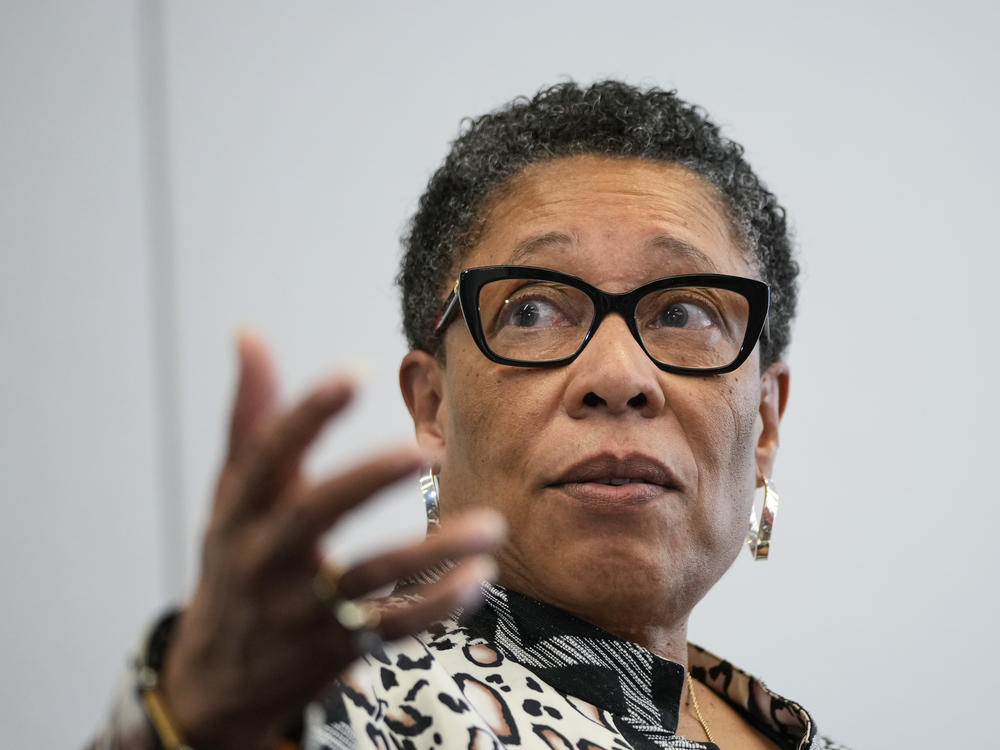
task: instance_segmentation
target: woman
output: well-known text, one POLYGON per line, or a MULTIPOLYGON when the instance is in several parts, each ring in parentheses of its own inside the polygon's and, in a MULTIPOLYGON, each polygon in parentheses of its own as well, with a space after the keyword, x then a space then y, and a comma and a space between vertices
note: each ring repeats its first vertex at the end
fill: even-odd
POLYGON ((291 737, 308 747, 700 747, 709 740, 724 748, 827 747, 807 713, 731 665, 686 643, 690 611, 727 569, 748 537, 758 557, 766 556, 776 497, 770 493, 761 522, 750 525, 754 494, 772 475, 790 376, 783 352, 794 312, 796 272, 782 210, 729 141, 699 112, 669 93, 606 82, 587 88, 561 84, 475 121, 461 136, 427 189, 411 226, 400 278, 409 351, 399 377, 420 447, 391 450, 341 475, 310 483, 299 472, 300 458, 323 425, 348 403, 353 387, 345 377, 325 382, 289 411, 275 408, 275 375, 263 344, 248 334, 240 340, 241 375, 197 591, 179 619, 166 618, 141 652, 137 686, 152 723, 121 720, 106 733, 124 746, 151 747, 151 725, 168 746, 183 739, 193 748, 269 748, 291 737), (423 486, 435 527, 424 543, 378 556, 344 572, 321 560, 317 541, 343 513, 423 463, 432 469, 423 486), (400 578, 399 594, 377 609, 352 601, 400 578))

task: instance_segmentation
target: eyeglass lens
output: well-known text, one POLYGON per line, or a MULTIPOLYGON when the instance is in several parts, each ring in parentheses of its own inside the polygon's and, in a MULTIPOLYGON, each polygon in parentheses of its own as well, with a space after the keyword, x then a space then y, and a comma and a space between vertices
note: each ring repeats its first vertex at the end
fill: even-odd
MULTIPOLYGON (((592 299, 581 289, 561 283, 535 279, 501 279, 484 284, 479 293, 479 312, 487 346, 500 357, 529 362, 543 362, 572 356, 583 344, 594 320, 595 308, 592 299)), ((676 287, 650 291, 639 300, 635 310, 636 325, 643 344, 653 359, 667 365, 691 368, 726 367, 738 357, 749 320, 749 303, 742 294, 730 290, 708 287, 676 287)))

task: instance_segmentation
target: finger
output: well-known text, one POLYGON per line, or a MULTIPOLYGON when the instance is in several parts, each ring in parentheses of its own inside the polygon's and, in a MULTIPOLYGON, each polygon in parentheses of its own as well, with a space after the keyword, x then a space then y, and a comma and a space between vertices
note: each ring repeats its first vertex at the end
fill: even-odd
POLYGON ((317 574, 308 584, 301 587, 289 586, 287 573, 275 580, 273 611, 282 622, 312 624, 317 622, 316 612, 327 613, 329 602, 335 599, 357 599, 399 579, 427 569, 444 561, 455 563, 467 557, 489 553, 499 545, 506 535, 507 524, 501 515, 491 509, 478 509, 453 520, 436 534, 424 541, 376 556, 343 572, 336 563, 324 562, 328 575, 317 574))
POLYGON ((382 610, 379 630, 384 640, 392 640, 421 631, 433 623, 444 619, 451 613, 460 608, 465 609, 478 605, 482 598, 482 585, 484 581, 495 580, 498 572, 495 560, 487 556, 477 556, 462 563, 439 581, 421 589, 421 598, 399 606, 389 606, 382 610))
POLYGON ((312 487, 291 503, 281 509, 283 516, 278 525, 274 539, 276 556, 280 558, 285 552, 300 555, 304 549, 311 549, 314 544, 343 514, 359 505, 380 490, 402 479, 413 475, 423 462, 422 455, 415 445, 406 445, 380 453, 312 487))
POLYGON ((235 505, 235 513, 239 515, 250 513, 271 505, 297 473, 303 454, 327 422, 346 407, 356 390, 352 376, 340 375, 329 380, 316 388, 287 413, 275 419, 265 432, 257 437, 243 459, 244 467, 239 498, 235 505))
POLYGON ((243 330, 237 336, 237 346, 239 361, 239 379, 231 416, 226 463, 234 463, 246 448, 254 429, 273 413, 277 399, 278 383, 273 361, 265 342, 252 330, 243 330))
POLYGON ((420 542, 403 548, 380 554, 357 565, 345 572, 338 582, 338 591, 347 598, 359 597, 406 577, 446 561, 457 561, 469 556, 491 552, 500 544, 506 535, 507 525, 500 514, 490 509, 479 509, 449 522, 435 534, 420 542))

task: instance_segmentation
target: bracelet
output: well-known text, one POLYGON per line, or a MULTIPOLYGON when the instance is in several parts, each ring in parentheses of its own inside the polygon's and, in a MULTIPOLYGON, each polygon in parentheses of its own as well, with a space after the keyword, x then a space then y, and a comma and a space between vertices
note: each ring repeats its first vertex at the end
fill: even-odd
MULTIPOLYGON (((170 609, 154 624, 134 661, 134 675, 138 697, 152 729, 157 746, 154 750, 193 750, 180 733, 168 709, 166 700, 159 686, 160 674, 175 626, 181 613, 180 609, 170 609)), ((301 730, 300 726, 292 728, 291 734, 275 738, 274 750, 300 750, 301 730), (292 738, 292 733, 298 737, 298 741, 292 738)))
POLYGON ((162 694, 156 686, 149 688, 140 688, 140 696, 147 715, 164 750, 193 750, 184 741, 175 726, 166 708, 162 694))
POLYGON ((167 649, 180 614, 180 610, 170 610, 156 622, 144 644, 137 655, 134 665, 138 696, 160 747, 156 750, 193 750, 182 737, 169 713, 163 694, 159 687, 160 675, 167 649))

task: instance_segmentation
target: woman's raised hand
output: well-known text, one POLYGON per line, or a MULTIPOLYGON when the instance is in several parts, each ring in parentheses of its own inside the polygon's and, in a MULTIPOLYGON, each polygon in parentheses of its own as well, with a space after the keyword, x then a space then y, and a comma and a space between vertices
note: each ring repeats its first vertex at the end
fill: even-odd
MULTIPOLYGON (((303 455, 325 424, 347 405, 354 391, 352 379, 340 376, 323 383, 286 412, 276 409, 276 375, 265 345, 256 337, 246 333, 239 339, 240 377, 232 415, 228 451, 221 471, 203 550, 202 569, 197 588, 178 625, 165 662, 161 685, 169 709, 188 743, 197 748, 264 748, 322 688, 356 657, 351 632, 342 626, 314 590, 313 581, 322 564, 320 538, 346 513, 389 484, 413 474, 422 462, 416 447, 402 447, 380 453, 336 475, 311 483, 300 472, 303 455)), ((489 510, 455 519, 425 541, 376 556, 345 571, 338 584, 339 595, 355 598, 446 559, 464 560, 442 579, 421 589, 421 600, 382 611, 378 631, 387 641, 420 630, 456 608, 476 602, 482 580, 496 575, 490 552, 504 536, 504 521, 489 510)))

